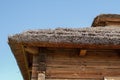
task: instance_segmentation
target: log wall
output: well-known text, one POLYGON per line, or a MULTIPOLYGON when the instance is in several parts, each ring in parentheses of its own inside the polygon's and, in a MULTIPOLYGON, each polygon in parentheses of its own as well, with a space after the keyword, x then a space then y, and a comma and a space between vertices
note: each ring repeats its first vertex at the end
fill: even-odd
POLYGON ((120 58, 119 53, 118 53, 114 50, 87 50, 87 52, 85 56, 79 56, 80 50, 78 49, 71 49, 55 48, 47 48, 42 51, 45 53, 47 53, 46 58, 46 67, 45 78, 48 80, 72 80, 70 79, 79 80, 103 80, 105 76, 106 77, 110 77, 114 76, 116 77, 120 76, 120 58))

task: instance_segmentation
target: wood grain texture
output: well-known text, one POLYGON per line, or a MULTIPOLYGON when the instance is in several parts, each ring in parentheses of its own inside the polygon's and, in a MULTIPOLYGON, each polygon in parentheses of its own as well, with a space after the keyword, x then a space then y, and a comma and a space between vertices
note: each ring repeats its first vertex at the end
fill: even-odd
POLYGON ((96 50, 87 50, 87 55, 83 56, 85 57, 81 57, 77 54, 79 54, 79 50, 77 49, 61 49, 47 48, 46 53, 47 51, 46 64, 46 79, 69 79, 78 79, 95 80, 104 80, 102 79, 106 76, 119 76, 120 74, 120 60, 119 53, 115 53, 117 52, 114 50, 96 50))
POLYGON ((102 15, 98 15, 97 18, 96 16, 92 24, 93 27, 103 26, 101 27, 110 26, 114 26, 112 27, 120 26, 120 15, 118 14, 100 14, 102 15))
POLYGON ((104 77, 104 80, 120 80, 120 76, 118 77, 104 77))

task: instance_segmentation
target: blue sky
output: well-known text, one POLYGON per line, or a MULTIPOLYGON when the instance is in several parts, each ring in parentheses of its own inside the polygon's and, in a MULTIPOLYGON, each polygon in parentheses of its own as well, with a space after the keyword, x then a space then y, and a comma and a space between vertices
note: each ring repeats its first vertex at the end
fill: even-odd
POLYGON ((120 14, 120 0, 0 0, 0 80, 23 80, 20 72, 14 57, 8 45, 7 41, 8 35, 9 35, 22 32, 23 31, 31 29, 38 29, 62 27, 76 28, 83 27, 90 27, 95 16, 96 16, 100 14, 109 13, 116 14, 120 14))

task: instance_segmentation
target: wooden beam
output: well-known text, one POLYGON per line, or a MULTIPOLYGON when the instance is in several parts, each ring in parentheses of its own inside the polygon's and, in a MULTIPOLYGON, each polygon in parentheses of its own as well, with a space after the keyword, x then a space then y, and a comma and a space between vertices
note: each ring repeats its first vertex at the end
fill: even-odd
POLYGON ((38 55, 33 55, 33 59, 32 70, 31 80, 37 80, 38 76, 38 68, 39 70, 38 58, 39 58, 38 55))
MULTIPOLYGON (((24 59, 23 59, 25 63, 24 67, 25 65, 24 70, 26 66, 27 71, 26 69, 26 71, 28 74, 28 76, 29 80, 30 80, 30 76, 31 77, 29 72, 28 61, 26 57, 26 54, 24 53, 26 53, 23 45, 21 45, 23 54, 24 59)), ((18 51, 18 50, 17 49, 17 51, 18 51)), ((19 57, 20 57, 20 56, 19 55, 19 57)), ((23 63, 22 64, 23 66, 23 63)))
POLYGON ((87 51, 88 50, 80 50, 80 52, 79 56, 85 56, 87 51))
POLYGON ((33 54, 38 54, 39 52, 39 48, 37 47, 25 46, 24 49, 26 52, 33 54))
POLYGON ((120 49, 120 45, 108 44, 110 45, 104 45, 100 44, 102 45, 96 44, 82 44, 68 43, 62 43, 48 42, 30 42, 32 43, 23 42, 25 43, 21 43, 25 45, 23 46, 28 46, 41 47, 51 47, 64 48, 75 48, 88 49, 120 49))
POLYGON ((45 73, 46 69, 46 55, 47 55, 44 51, 43 52, 44 48, 40 48, 39 59, 39 72, 41 73, 45 73))

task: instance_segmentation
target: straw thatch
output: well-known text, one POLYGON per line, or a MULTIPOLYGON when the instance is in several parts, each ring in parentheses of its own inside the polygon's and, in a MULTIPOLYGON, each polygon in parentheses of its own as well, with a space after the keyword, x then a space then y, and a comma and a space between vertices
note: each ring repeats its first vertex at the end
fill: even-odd
POLYGON ((102 15, 98 15, 94 20, 92 24, 92 27, 103 26, 103 27, 107 26, 111 26, 116 25, 113 27, 118 26, 120 26, 120 15, 118 14, 100 14, 102 15))
POLYGON ((85 44, 107 44, 105 45, 113 44, 115 45, 120 44, 120 28, 118 27, 104 27, 106 28, 100 27, 95 28, 91 27, 93 28, 86 28, 76 29, 62 28, 58 28, 53 30, 49 29, 43 30, 31 30, 24 32, 20 34, 12 35, 14 36, 9 36, 9 39, 11 39, 18 42, 47 42, 62 43, 60 42, 66 43, 70 43, 85 44))

